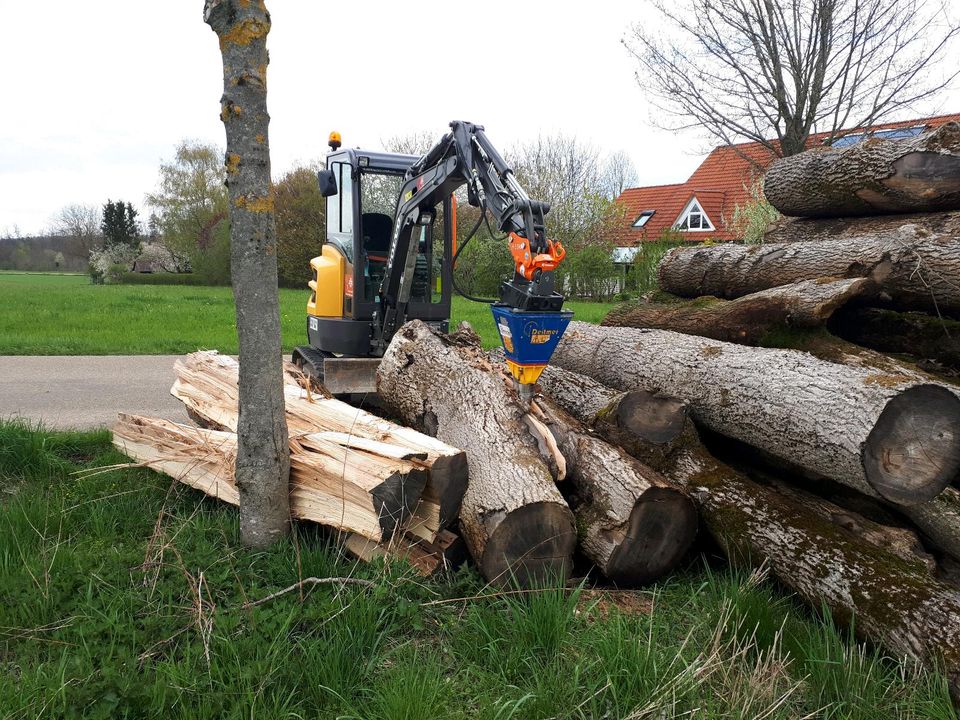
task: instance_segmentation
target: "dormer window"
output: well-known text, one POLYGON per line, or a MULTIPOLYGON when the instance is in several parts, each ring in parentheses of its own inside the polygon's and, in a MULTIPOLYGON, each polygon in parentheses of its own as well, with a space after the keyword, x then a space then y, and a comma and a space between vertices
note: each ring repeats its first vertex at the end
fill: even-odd
POLYGON ((640 214, 633 223, 632 227, 637 228, 643 228, 651 217, 655 214, 656 210, 646 210, 640 213, 640 214))
POLYGON ((692 198, 682 213, 674 227, 679 230, 702 231, 706 231, 715 230, 713 225, 699 203, 696 198, 692 198))

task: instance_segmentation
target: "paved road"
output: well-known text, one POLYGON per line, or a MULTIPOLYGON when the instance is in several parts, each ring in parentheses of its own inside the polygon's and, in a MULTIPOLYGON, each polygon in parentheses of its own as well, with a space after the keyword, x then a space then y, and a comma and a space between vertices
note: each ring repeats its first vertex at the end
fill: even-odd
POLYGON ((0 419, 17 415, 42 423, 51 428, 82 428, 109 427, 115 422, 118 411, 155 416, 181 422, 188 421, 181 403, 168 394, 173 381, 173 362, 177 356, 0 356, 0 419))

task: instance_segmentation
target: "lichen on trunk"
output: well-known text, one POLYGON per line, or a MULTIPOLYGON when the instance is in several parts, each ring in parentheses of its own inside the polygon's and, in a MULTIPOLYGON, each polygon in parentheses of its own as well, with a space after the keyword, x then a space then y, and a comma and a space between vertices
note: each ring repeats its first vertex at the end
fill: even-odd
POLYGON ((266 547, 289 531, 288 485, 290 458, 284 411, 276 245, 267 133, 269 121, 266 101, 267 35, 270 29, 270 17, 264 3, 241 0, 205 0, 204 20, 218 35, 223 64, 223 94, 221 100, 221 116, 226 132, 226 181, 230 204, 231 279, 235 300, 240 357, 238 443, 236 462, 236 480, 240 495, 241 536, 244 543, 253 547, 266 547))

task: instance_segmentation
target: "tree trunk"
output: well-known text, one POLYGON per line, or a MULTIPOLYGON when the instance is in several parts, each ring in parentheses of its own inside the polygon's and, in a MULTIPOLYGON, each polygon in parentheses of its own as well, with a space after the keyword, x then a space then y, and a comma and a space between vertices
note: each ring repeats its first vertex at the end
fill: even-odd
MULTIPOLYGON (((930 666, 946 669, 955 698, 960 698, 960 596, 955 589, 929 577, 925 564, 908 561, 772 489, 756 483, 713 458, 700 444, 690 423, 668 443, 652 443, 620 423, 614 406, 607 412, 592 412, 607 400, 622 402, 624 394, 585 379, 577 380, 580 398, 593 395, 590 403, 565 405, 563 389, 569 382, 569 374, 559 376, 551 365, 541 377, 540 385, 548 394, 558 389, 557 401, 583 420, 594 418, 597 430, 690 492, 708 529, 733 563, 758 565, 766 561, 776 577, 817 609, 827 605, 839 621, 846 623, 855 617, 856 632, 883 644, 893 653, 916 657, 930 666)), ((655 414, 663 413, 663 398, 643 394, 630 401, 635 408, 641 405, 644 397, 655 399, 655 414)))
POLYGON ((960 321, 932 316, 916 312, 903 313, 886 309, 863 307, 845 307, 835 314, 828 324, 829 330, 843 339, 875 350, 889 353, 908 354, 926 362, 930 369, 942 371, 960 371, 960 321))
POLYGON ((764 235, 764 244, 800 242, 818 242, 834 240, 856 241, 864 237, 872 237, 879 240, 895 240, 900 237, 904 226, 909 226, 929 239, 960 240, 960 212, 944 212, 940 213, 920 213, 900 215, 888 215, 848 218, 783 218, 770 225, 764 235))
POLYGON ((866 277, 875 281, 885 303, 896 309, 929 311, 960 315, 960 243, 942 238, 926 238, 917 226, 905 226, 897 237, 864 236, 815 242, 749 246, 733 244, 674 249, 665 255, 658 268, 659 284, 664 291, 684 297, 712 296, 730 299, 780 286, 823 277, 866 277))
MULTIPOLYGON (((310 435, 292 440, 290 484, 284 491, 289 496, 292 516, 361 535, 377 542, 389 539, 408 522, 426 480, 426 472, 418 463, 356 450, 310 435)), ((234 466, 239 439, 235 433, 191 427, 158 419, 121 415, 114 429, 114 442, 121 451, 145 464, 209 495, 233 504, 243 503, 235 482, 234 466)))
POLYGON ((801 352, 744 347, 667 331, 600 327, 573 321, 553 356, 552 363, 624 390, 641 389, 673 395, 688 401, 695 419, 718 433, 738 439, 809 471, 898 504, 911 505, 932 499, 960 473, 960 398, 943 387, 918 381, 914 378, 828 363, 801 352))
POLYGON ((804 281, 751 294, 729 301, 706 297, 693 300, 667 303, 628 303, 615 308, 603 319, 602 326, 666 329, 748 345, 758 345, 770 332, 787 327, 818 327, 824 325, 837 309, 867 291, 872 283, 866 279, 824 279, 804 281))
POLYGON ((904 140, 866 140, 851 146, 837 149, 816 149, 776 160, 767 170, 764 181, 764 196, 783 215, 814 217, 831 217, 960 210, 960 124, 951 121, 931 132, 904 140))
POLYGON ((580 546, 584 554, 609 580, 622 587, 640 586, 658 579, 675 567, 692 544, 697 531, 697 514, 692 502, 662 476, 641 464, 618 447, 602 440, 581 423, 547 398, 538 398, 531 408, 551 431, 566 462, 567 474, 563 486, 572 488, 565 494, 576 517, 580 546))
POLYGON ((576 539, 574 519, 538 449, 526 423, 527 408, 522 407, 512 386, 494 369, 473 333, 462 331, 449 336, 438 336, 422 321, 412 321, 398 331, 385 354, 378 371, 378 391, 386 406, 405 422, 426 429, 442 441, 465 450, 471 476, 461 510, 461 532, 483 575, 491 582, 529 587, 545 581, 564 580, 568 575, 576 539))
POLYGON ((236 475, 240 496, 240 525, 242 541, 250 547, 264 548, 289 531, 288 477, 290 469, 289 448, 284 414, 276 244, 267 135, 269 120, 266 104, 267 37, 271 20, 264 4, 232 0, 205 0, 204 19, 219 37, 223 66, 224 91, 221 101, 221 118, 226 128, 226 181, 230 203, 231 281, 235 298, 239 352, 244 361, 239 377, 238 449, 236 459, 236 475))
MULTIPOLYGON (((381 453, 396 453, 398 457, 421 460, 429 468, 429 476, 410 532, 431 542, 438 531, 456 520, 467 484, 466 456, 463 451, 445 444, 430 436, 396 424, 332 398, 299 386, 295 374, 286 373, 284 386, 286 422, 292 437, 319 433, 337 443, 360 449, 376 445, 381 453)), ((237 390, 238 362, 211 350, 191 354, 176 361, 174 368, 176 380, 170 392, 183 402, 192 418, 201 425, 233 430, 237 427, 237 390)))

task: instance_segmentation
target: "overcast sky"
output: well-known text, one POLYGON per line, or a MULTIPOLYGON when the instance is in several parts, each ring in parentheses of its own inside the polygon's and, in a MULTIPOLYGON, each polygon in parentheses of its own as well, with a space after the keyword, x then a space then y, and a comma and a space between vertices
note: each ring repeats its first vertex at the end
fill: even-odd
MULTIPOLYGON (((641 185, 685 181, 709 147, 703 137, 691 133, 675 134, 654 129, 643 91, 634 80, 635 63, 620 43, 633 23, 650 16, 646 2, 533 2, 489 0, 468 4, 421 0, 415 2, 267 0, 274 24, 268 40, 271 58, 269 77, 270 143, 275 177, 298 162, 322 159, 329 130, 340 130, 345 145, 375 148, 391 136, 427 129, 440 135, 452 118, 482 123, 496 146, 505 148, 543 133, 564 132, 606 151, 626 150, 636 165, 641 185)), ((118 0, 29 2, 0 0, 6 30, 0 49, 8 90, 0 127, 0 236, 17 226, 24 235, 43 231, 59 208, 72 203, 102 204, 107 198, 128 200, 142 207, 144 194, 155 188, 159 161, 170 158, 178 141, 189 137, 223 145, 224 132, 218 116, 222 79, 217 37, 202 21, 203 0, 118 0)), ((960 111, 960 92, 953 90, 933 110, 960 111)))

